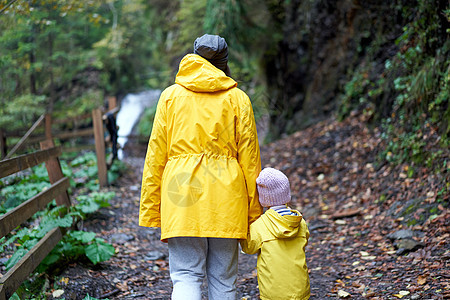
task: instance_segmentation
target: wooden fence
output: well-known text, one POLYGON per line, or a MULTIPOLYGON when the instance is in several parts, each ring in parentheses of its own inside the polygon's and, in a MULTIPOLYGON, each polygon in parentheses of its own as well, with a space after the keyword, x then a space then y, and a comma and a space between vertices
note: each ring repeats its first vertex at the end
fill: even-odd
MULTIPOLYGON (((54 147, 53 140, 46 140, 41 143, 41 150, 30 154, 23 155, 0 161, 0 179, 35 166, 43 162, 45 162, 51 187, 41 192, 2 216, 0 216, 0 238, 6 235, 31 217, 37 212, 44 209, 48 203, 55 199, 58 206, 71 206, 71 201, 68 193, 69 183, 69 178, 63 176, 59 158, 61 154, 61 147, 54 147)), ((62 238, 65 233, 64 228, 56 227, 48 232, 37 244, 4 275, 0 279, 0 300, 7 299, 12 296, 17 289, 22 283, 34 270, 62 238)))
MULTIPOLYGON (((46 139, 50 139, 71 140, 84 137, 95 137, 95 147, 97 159, 99 182, 100 186, 104 187, 108 185, 107 172, 108 168, 116 157, 117 153, 117 134, 115 137, 110 133, 105 141, 105 123, 109 126, 108 122, 114 122, 112 131, 118 132, 114 120, 110 119, 118 112, 119 108, 115 97, 108 97, 108 107, 109 111, 105 113, 100 108, 92 110, 92 113, 65 119, 53 119, 50 114, 45 114, 40 117, 20 139, 18 143, 8 152, 7 139, 13 137, 20 137, 17 132, 9 132, 0 128, 0 159, 6 159, 10 158, 21 149, 25 148, 29 145, 34 144, 46 139), (110 144, 113 150, 112 161, 108 164, 106 160, 106 143, 110 144), (61 127, 68 124, 73 129, 62 131, 56 131, 54 127, 61 127), (76 124, 85 122, 92 120, 91 124, 84 128, 79 128, 76 124), (41 128, 41 132, 36 134, 37 128, 41 128)), ((63 152, 76 151, 88 148, 94 148, 94 145, 83 145, 76 147, 61 148, 63 152)))

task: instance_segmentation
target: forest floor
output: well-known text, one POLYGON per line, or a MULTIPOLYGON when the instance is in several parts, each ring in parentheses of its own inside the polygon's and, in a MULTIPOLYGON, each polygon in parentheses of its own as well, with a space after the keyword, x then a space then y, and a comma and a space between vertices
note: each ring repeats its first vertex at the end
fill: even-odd
MULTIPOLYGON (((432 174, 426 169, 417 170, 412 175, 407 165, 395 166, 377 163, 383 145, 378 129, 369 130, 365 122, 365 116, 357 114, 342 122, 331 119, 262 147, 261 152, 263 167, 275 167, 286 173, 290 180, 293 199, 291 205, 302 212, 308 224, 311 235, 306 251, 311 283, 311 299, 450 299, 449 247, 450 231, 450 212, 446 207, 449 195, 442 195, 442 187, 449 182, 448 170, 440 174, 432 174)), ((115 246, 117 254, 108 261, 95 266, 84 263, 71 264, 53 283, 64 290, 64 299, 83 299, 86 294, 101 299, 170 299, 171 289, 167 258, 168 254, 167 245, 159 241, 160 235, 158 229, 144 228, 137 226, 141 176, 146 146, 128 144, 125 161, 129 166, 128 170, 115 185, 107 189, 117 192, 110 207, 102 209, 82 225, 85 229, 96 232, 115 246)), ((256 272, 256 256, 241 254, 239 258, 238 293, 240 299, 259 299, 256 272)))

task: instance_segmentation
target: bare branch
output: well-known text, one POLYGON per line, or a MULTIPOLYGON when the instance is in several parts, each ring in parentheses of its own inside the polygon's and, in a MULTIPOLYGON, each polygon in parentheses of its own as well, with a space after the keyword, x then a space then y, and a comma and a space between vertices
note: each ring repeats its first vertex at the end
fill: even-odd
POLYGON ((7 8, 8 10, 8 7, 15 3, 17 0, 13 0, 7 4, 0 10, 0 14, 3 13, 7 8))

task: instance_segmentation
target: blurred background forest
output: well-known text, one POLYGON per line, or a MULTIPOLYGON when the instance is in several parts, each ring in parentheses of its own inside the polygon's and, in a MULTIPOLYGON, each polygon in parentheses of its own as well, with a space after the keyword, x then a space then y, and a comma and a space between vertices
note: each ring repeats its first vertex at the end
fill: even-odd
POLYGON ((251 97, 257 117, 268 115, 270 121, 268 141, 302 129, 332 115, 342 119, 354 112, 366 113, 369 125, 382 126, 386 143, 384 156, 388 161, 400 163, 407 160, 417 164, 449 166, 441 150, 448 148, 450 128, 449 87, 449 30, 450 8, 447 0, 396 0, 392 1, 326 0, 182 0, 178 1, 148 0, 104 0, 100 1, 52 0, 0 0, 0 127, 11 129, 29 126, 45 111, 62 116, 79 115, 101 105, 106 95, 116 95, 119 99, 128 93, 154 89, 163 89, 173 83, 180 59, 192 50, 193 40, 205 33, 218 34, 226 38, 229 48, 232 76, 251 97))
MULTIPOLYGON (((134 249, 161 249, 156 234, 142 240, 135 220, 139 190, 141 168, 155 111, 154 103, 160 91, 173 83, 180 61, 185 54, 192 52, 194 40, 205 33, 222 35, 229 45, 229 64, 232 76, 250 97, 258 124, 258 133, 266 144, 261 149, 263 162, 284 171, 290 177, 294 198, 314 231, 309 249, 311 280, 315 299, 336 298, 343 287, 354 295, 389 295, 399 298, 409 294, 393 294, 400 286, 415 299, 442 294, 449 295, 444 273, 448 259, 448 200, 450 192, 450 38, 450 4, 447 0, 85 0, 0 0, 0 157, 4 146, 20 145, 19 138, 45 113, 58 120, 91 114, 93 109, 106 105, 115 96, 123 106, 117 117, 120 129, 134 126, 129 113, 119 122, 130 98, 153 97, 135 128, 139 141, 128 148, 130 161, 116 161, 107 175, 111 184, 125 174, 120 184, 110 187, 118 194, 101 192, 98 177, 97 154, 77 151, 66 155, 70 162, 63 163, 63 170, 70 178, 78 213, 84 217, 114 202, 103 219, 94 217, 88 232, 70 232, 38 269, 65 265, 60 259, 75 260, 92 248, 99 248, 112 273, 86 272, 84 281, 75 267, 50 285, 48 278, 37 274, 17 292, 35 295, 33 284, 45 295, 48 286, 55 292, 86 294, 85 283, 90 282, 89 291, 103 296, 120 292, 121 297, 134 291, 169 292, 170 284, 166 263, 149 265, 147 256, 127 255, 134 249), (404 247, 385 242, 388 232, 413 227, 425 237, 407 250, 417 250, 417 259, 404 256, 404 247), (120 246, 111 237, 125 233, 127 239, 120 246), (108 238, 109 246, 99 238, 108 238), (99 224, 97 219, 111 221, 99 224)), ((46 170, 40 165, 28 178, 16 177, 11 181, 0 181, 0 211, 5 212, 48 187, 46 170)), ((36 227, 34 222, 29 226, 0 239, 0 271, 11 268, 50 228, 47 220, 36 227)), ((240 293, 258 292, 253 266, 240 284, 240 293)), ((54 134, 74 128, 55 122, 54 134)), ((60 218, 50 208, 46 220, 60 218)))

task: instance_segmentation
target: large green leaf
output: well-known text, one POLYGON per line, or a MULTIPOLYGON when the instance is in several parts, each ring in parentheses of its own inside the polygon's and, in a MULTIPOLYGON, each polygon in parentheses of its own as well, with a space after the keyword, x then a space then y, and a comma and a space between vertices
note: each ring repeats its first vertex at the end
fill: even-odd
POLYGON ((41 238, 51 230, 56 227, 70 227, 73 222, 73 218, 69 215, 67 215, 61 218, 59 217, 55 219, 51 218, 44 220, 41 221, 40 227, 38 232, 35 237, 41 238))
POLYGON ((57 262, 61 256, 53 252, 48 255, 42 260, 41 264, 46 265, 50 265, 57 262))
POLYGON ((14 266, 28 251, 28 250, 21 248, 16 251, 15 252, 7 262, 5 266, 7 270, 8 270, 14 266))
POLYGON ((87 202, 80 203, 80 205, 76 208, 78 209, 85 214, 93 213, 93 212, 97 211, 100 207, 101 206, 93 201, 85 201, 87 202))
POLYGON ((81 242, 86 244, 92 242, 95 238, 96 234, 93 232, 76 231, 72 231, 69 233, 71 237, 81 242))
POLYGON ((96 239, 94 243, 86 247, 86 256, 90 259, 92 263, 96 264, 100 262, 105 261, 111 258, 115 253, 115 248, 111 245, 105 242, 100 239, 96 239))

